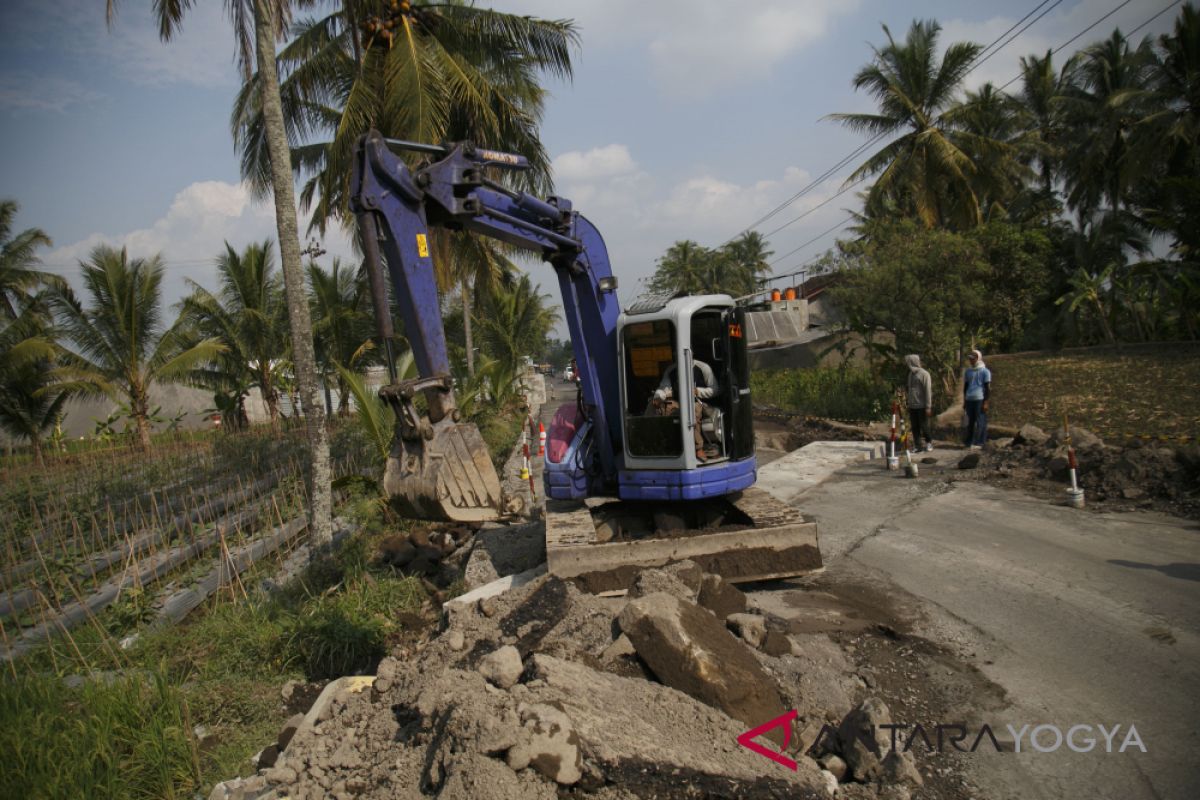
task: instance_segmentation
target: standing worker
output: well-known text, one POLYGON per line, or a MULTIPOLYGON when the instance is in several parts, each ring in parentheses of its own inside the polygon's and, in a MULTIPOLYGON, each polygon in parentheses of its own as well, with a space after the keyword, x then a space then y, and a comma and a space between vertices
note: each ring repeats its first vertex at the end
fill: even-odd
POLYGON ((907 404, 911 421, 914 450, 933 451, 933 441, 931 433, 932 401, 932 387, 930 373, 921 367, 919 356, 915 354, 905 356, 905 362, 909 369, 907 384, 907 404), (926 441, 922 449, 922 436, 926 441))
POLYGON ((982 449, 987 435, 987 415, 992 375, 984 363, 981 351, 974 349, 968 356, 968 366, 964 374, 964 407, 967 414, 968 425, 964 444, 973 449, 982 449))

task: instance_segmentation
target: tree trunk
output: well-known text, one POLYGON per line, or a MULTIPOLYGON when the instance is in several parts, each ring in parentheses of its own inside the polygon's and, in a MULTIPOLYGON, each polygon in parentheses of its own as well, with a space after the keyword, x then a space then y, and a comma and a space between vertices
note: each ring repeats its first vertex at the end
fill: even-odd
POLYGON ((44 468, 45 464, 43 456, 43 451, 40 436, 36 430, 31 436, 31 444, 33 452, 35 467, 39 469, 44 468))
POLYGON ((324 411, 318 399, 317 377, 311 320, 302 267, 290 153, 285 131, 275 57, 275 41, 270 0, 255 0, 256 55, 261 85, 262 109, 272 173, 272 185, 296 377, 306 424, 306 432, 312 459, 309 490, 309 523, 313 552, 332 541, 332 502, 330 458, 324 411))
POLYGON ((463 307, 466 360, 468 376, 474 376, 474 357, 473 334, 471 312, 471 305, 467 278, 463 277, 461 284, 461 290, 463 307))
POLYGON ((134 411, 134 416, 136 424, 139 448, 143 452, 149 452, 151 448, 150 427, 145 410, 134 411))

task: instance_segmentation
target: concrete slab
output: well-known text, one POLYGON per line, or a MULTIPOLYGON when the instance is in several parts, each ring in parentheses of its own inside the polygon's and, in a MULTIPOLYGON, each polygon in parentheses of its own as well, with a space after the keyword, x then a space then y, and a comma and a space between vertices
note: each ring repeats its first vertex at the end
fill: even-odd
POLYGON ((483 599, 496 596, 530 582, 546 572, 546 565, 542 564, 529 570, 519 573, 502 577, 443 603, 443 610, 447 611, 466 608, 483 599))
POLYGON ((811 443, 781 458, 775 459, 759 470, 756 486, 786 503, 793 503, 803 493, 825 481, 838 470, 851 463, 866 460, 883 459, 883 442, 862 442, 824 441, 811 443))
MULTIPOLYGON (((752 487, 731 500, 751 523, 738 529, 616 541, 601 541, 591 511, 606 503, 570 504, 551 503, 547 519, 546 552, 550 572, 556 576, 575 578, 591 592, 606 592, 627 589, 634 576, 645 567, 657 567, 683 560, 693 560, 706 571, 732 582, 748 582, 803 575, 822 569, 816 524, 766 492, 752 487)), ((616 505, 622 501, 606 501, 616 505)))

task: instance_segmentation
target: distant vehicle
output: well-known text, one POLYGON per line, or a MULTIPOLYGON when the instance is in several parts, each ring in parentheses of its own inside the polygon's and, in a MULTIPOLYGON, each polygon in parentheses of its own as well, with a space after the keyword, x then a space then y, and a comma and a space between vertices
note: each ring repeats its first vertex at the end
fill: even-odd
POLYGON ((568 365, 563 372, 563 380, 569 381, 573 381, 575 378, 574 370, 572 366, 568 365))

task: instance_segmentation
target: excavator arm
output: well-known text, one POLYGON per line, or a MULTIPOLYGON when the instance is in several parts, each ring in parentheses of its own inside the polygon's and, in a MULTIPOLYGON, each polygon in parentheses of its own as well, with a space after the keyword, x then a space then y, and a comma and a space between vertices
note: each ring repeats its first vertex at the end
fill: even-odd
POLYGON ((620 310, 604 243, 596 228, 561 198, 540 199, 505 187, 489 177, 497 169, 527 169, 529 163, 521 156, 480 149, 466 142, 442 146, 387 140, 373 130, 359 139, 351 182, 351 207, 358 221, 379 335, 387 354, 391 383, 379 393, 396 411, 397 427, 385 473, 384 488, 406 515, 429 519, 482 522, 502 513, 501 486, 476 426, 462 420, 455 402, 429 239, 430 226, 469 230, 539 254, 557 273, 567 323, 580 373, 580 387, 592 437, 591 462, 577 465, 582 482, 599 487, 614 483, 617 469, 615 452, 620 439, 615 331, 620 310), (391 354, 394 335, 384 274, 385 265, 420 377, 397 382, 391 354), (423 152, 430 158, 413 170, 388 146, 423 152), (426 414, 413 402, 419 392, 426 397, 426 414))

